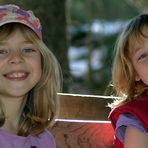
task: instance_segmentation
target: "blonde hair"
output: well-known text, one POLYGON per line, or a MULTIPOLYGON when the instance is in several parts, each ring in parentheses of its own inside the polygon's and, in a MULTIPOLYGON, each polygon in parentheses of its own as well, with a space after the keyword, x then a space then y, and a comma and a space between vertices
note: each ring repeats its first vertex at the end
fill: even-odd
MULTIPOLYGON (((31 41, 39 50, 41 55, 42 75, 40 80, 33 89, 29 91, 26 97, 27 97, 24 106, 19 123, 18 135, 25 136, 30 135, 28 134, 36 135, 40 133, 46 128, 51 126, 54 122, 54 121, 58 114, 59 108, 59 102, 57 93, 61 91, 61 87, 62 77, 60 67, 58 63, 58 62, 53 54, 47 47, 42 40, 40 40, 37 36, 32 30, 25 26, 21 24, 15 23, 10 23, 12 24, 7 24, 1 27, 0 30, 0 40, 4 40, 12 34, 13 34, 16 29, 19 29, 27 40, 31 41)), ((0 113, 0 125, 2 126, 4 123, 5 118, 4 114, 4 110, 2 110, 3 106, 1 104, 0 113)))
POLYGON ((146 86, 145 85, 142 81, 135 81, 135 72, 131 59, 131 53, 129 49, 135 50, 134 49, 134 43, 142 41, 143 36, 144 37, 148 37, 148 36, 144 35, 143 28, 144 26, 148 27, 148 14, 140 14, 129 21, 125 28, 122 32, 117 41, 115 47, 115 58, 113 63, 112 76, 112 81, 113 87, 115 91, 116 97, 117 95, 120 99, 119 100, 112 103, 112 105, 119 105, 130 101, 136 98, 134 97, 137 96, 141 94, 145 89, 146 86))

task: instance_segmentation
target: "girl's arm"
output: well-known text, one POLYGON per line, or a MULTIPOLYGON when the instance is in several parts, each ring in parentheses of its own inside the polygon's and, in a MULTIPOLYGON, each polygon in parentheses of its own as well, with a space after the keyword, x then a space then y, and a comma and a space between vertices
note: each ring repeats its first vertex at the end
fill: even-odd
POLYGON ((125 133, 124 146, 124 148, 148 148, 148 136, 143 133, 139 130, 130 126, 127 126, 125 133))

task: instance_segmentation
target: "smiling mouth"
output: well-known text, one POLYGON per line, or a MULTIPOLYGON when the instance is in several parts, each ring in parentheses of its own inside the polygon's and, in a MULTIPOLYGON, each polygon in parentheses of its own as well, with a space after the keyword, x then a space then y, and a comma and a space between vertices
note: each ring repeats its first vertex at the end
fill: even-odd
POLYGON ((5 74, 4 73, 4 77, 10 80, 24 80, 28 77, 29 73, 30 72, 13 72, 5 74))

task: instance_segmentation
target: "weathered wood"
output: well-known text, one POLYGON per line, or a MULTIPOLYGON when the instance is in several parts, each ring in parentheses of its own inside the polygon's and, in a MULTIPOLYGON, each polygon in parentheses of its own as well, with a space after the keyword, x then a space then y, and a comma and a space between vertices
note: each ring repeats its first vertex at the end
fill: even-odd
POLYGON ((79 120, 92 120, 94 121, 105 120, 105 121, 109 119, 107 118, 110 111, 110 108, 108 107, 107 106, 108 103, 112 101, 112 97, 106 96, 81 95, 75 94, 68 94, 60 93, 60 110, 59 119, 79 120))
POLYGON ((56 123, 50 131, 51 131, 55 139, 57 146, 57 148, 113 148, 113 139, 114 131, 111 124, 108 120, 108 115, 111 109, 107 107, 107 104, 112 101, 112 97, 104 96, 81 95, 75 94, 65 94, 61 93, 59 94, 60 98, 60 113, 56 123), (71 120, 71 123, 66 121, 71 120))
POLYGON ((113 148, 113 138, 114 132, 112 127, 110 123, 90 123, 66 122, 57 122, 51 131, 55 139, 57 146, 57 148, 113 148))

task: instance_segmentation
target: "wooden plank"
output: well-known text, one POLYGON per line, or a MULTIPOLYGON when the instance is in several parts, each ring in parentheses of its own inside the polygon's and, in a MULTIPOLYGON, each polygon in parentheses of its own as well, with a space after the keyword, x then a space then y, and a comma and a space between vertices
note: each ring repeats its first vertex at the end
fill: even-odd
POLYGON ((59 94, 60 98, 60 112, 58 120, 54 126, 50 129, 55 139, 58 148, 113 148, 113 139, 114 131, 111 124, 108 120, 108 115, 111 109, 106 106, 110 101, 111 103, 112 99, 112 97, 106 96, 95 96, 89 95, 69 94, 61 93, 59 94))
POLYGON ((109 119, 107 118, 111 108, 107 107, 107 104, 111 102, 113 97, 106 96, 86 95, 73 94, 59 93, 60 99, 60 113, 58 119, 72 120, 97 121, 103 120, 106 121, 109 119))
POLYGON ((57 146, 57 148, 113 148, 113 138, 114 132, 112 127, 110 123, 86 123, 80 122, 82 123, 74 122, 57 122, 51 130, 52 133, 55 139, 57 146))

